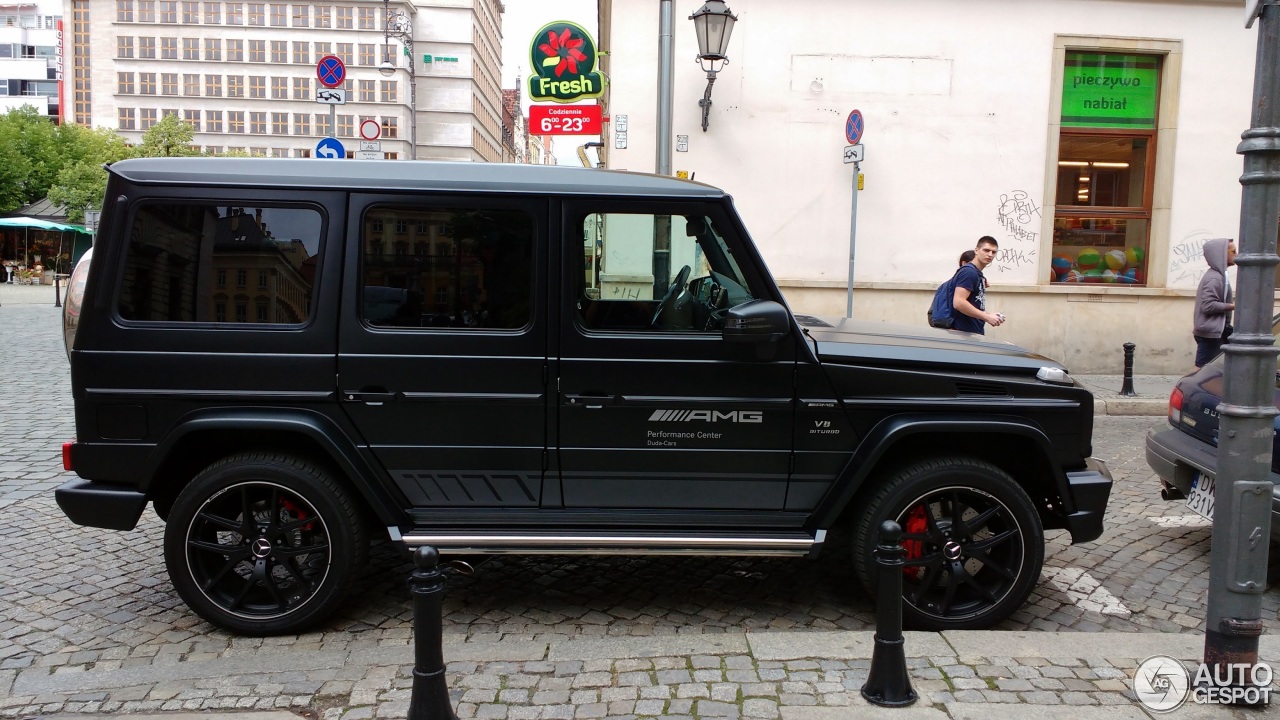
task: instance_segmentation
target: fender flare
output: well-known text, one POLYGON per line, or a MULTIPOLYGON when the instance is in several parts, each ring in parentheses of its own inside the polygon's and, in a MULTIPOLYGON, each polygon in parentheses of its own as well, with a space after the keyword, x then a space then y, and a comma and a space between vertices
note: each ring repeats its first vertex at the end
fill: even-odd
POLYGON ((405 521, 403 507, 378 479, 378 473, 359 453, 347 432, 324 414, 302 410, 271 408, 237 407, 200 410, 181 419, 151 454, 152 460, 142 475, 144 480, 141 490, 148 491, 153 485, 161 468, 181 441, 197 433, 228 430, 256 432, 276 431, 302 436, 316 443, 368 504, 370 510, 382 520, 397 524, 405 521))
POLYGON ((899 414, 881 420, 865 435, 828 491, 819 502, 806 525, 811 530, 831 528, 865 483, 869 475, 892 446, 904 438, 927 433, 934 434, 980 433, 1002 435, 1015 435, 1030 439, 1039 450, 1039 460, 1055 485, 1064 505, 1064 515, 1075 509, 1064 472, 1054 456, 1050 440, 1040 428, 1017 416, 992 415, 974 416, 967 415, 899 414))

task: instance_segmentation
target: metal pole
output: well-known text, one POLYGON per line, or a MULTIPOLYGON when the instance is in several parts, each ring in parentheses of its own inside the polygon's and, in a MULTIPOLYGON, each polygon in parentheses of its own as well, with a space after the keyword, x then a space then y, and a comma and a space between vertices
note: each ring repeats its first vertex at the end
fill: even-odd
POLYGON ((408 720, 457 720, 450 699, 445 679, 445 666, 442 647, 442 596, 445 590, 444 573, 439 566, 439 554, 436 548, 424 545, 414 551, 413 559, 415 566, 409 581, 414 610, 413 623, 415 662, 409 708, 407 715, 408 720))
POLYGON ((1123 396, 1136 396, 1133 380, 1133 367, 1134 353, 1136 346, 1133 342, 1127 342, 1123 344, 1123 372, 1122 387, 1119 394, 1123 396))
POLYGON ((855 163, 852 184, 852 197, 851 224, 849 248, 849 264, 846 317, 852 318, 855 259, 858 194, 858 182, 860 174, 860 163, 855 163))
POLYGON ((867 679, 861 689, 862 696, 871 704, 887 707, 903 707, 914 703, 919 698, 911 686, 906 662, 902 621, 904 550, 901 544, 902 528, 893 520, 886 520, 879 526, 879 541, 874 553, 879 568, 876 607, 876 626, 872 659, 867 679))
POLYGON ((672 175, 672 154, 673 93, 674 71, 673 48, 674 20, 674 0, 660 0, 660 19, 658 65, 656 175, 672 175))
MULTIPOLYGON (((1278 415, 1273 396, 1276 350, 1271 330, 1276 258, 1277 215, 1280 211, 1280 73, 1275 60, 1280 53, 1280 0, 1263 0, 1257 45, 1251 128, 1243 133, 1237 152, 1244 156, 1243 186, 1234 332, 1225 348, 1223 403, 1219 404, 1220 424, 1204 658, 1214 671, 1235 663, 1257 664, 1259 639, 1264 627, 1261 617, 1261 597, 1266 585, 1272 490, 1269 474, 1274 416, 1278 415)), ((1231 685, 1245 685, 1247 680, 1233 675, 1231 685)))
POLYGON ((407 38, 405 42, 409 53, 408 63, 410 115, 409 130, 409 160, 416 160, 416 92, 415 57, 411 38, 407 38))

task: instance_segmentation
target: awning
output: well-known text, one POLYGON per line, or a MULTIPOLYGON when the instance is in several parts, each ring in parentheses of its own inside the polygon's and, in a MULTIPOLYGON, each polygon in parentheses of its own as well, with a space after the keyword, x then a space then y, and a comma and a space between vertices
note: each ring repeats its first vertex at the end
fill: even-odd
POLYGON ((0 218, 0 227, 5 227, 28 228, 42 230, 87 232, 85 229, 79 226, 57 223, 30 217, 17 216, 0 218))

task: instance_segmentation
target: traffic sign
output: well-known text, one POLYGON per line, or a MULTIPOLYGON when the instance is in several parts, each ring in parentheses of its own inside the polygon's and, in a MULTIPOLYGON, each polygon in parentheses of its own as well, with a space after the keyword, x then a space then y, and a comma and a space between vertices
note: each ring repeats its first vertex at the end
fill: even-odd
POLYGON ((356 159, 365 160, 378 160, 385 159, 383 153, 380 151, 370 151, 362 150, 356 152, 356 159))
POLYGON ((359 146, 359 151, 381 151, 381 143, 377 140, 372 141, 366 140, 361 140, 359 146))
POLYGON ((317 62, 317 76, 321 84, 327 87, 332 88, 342 85, 346 77, 346 70, 344 62, 338 57, 333 55, 326 55, 317 62))
POLYGON ((367 140, 377 140, 380 136, 381 129, 379 124, 376 120, 370 119, 364 119, 359 126, 359 133, 362 139, 367 140))
POLYGON ((863 162, 864 154, 864 146, 860 144, 845 146, 843 155, 845 164, 863 162))
POLYGON ((845 127, 845 135, 847 140, 850 145, 857 145, 862 137, 864 129, 864 124, 863 117, 860 111, 856 109, 849 114, 845 127))
POLYGON ((316 97, 316 102, 324 104, 342 105, 346 103, 346 93, 344 88, 323 88, 317 90, 316 97))
POLYGON ((318 142, 316 148, 316 157, 323 159, 345 159, 346 156, 345 149, 340 141, 335 138, 327 137, 318 142))

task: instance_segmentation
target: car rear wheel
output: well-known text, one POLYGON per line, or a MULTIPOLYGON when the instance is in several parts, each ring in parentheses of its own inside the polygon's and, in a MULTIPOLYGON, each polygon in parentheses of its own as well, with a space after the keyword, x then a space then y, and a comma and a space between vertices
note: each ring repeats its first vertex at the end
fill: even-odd
POLYGON ((296 633, 327 617, 341 602, 368 547, 355 504, 328 473, 308 463, 282 455, 253 453, 228 457, 206 468, 180 493, 168 514, 165 535, 165 554, 169 575, 180 597, 202 618, 233 633, 258 636, 296 633))
POLYGON ((857 521, 854 536, 854 567, 864 586, 873 594, 878 583, 878 566, 873 555, 881 522, 894 519, 904 531, 903 610, 904 625, 923 630, 983 629, 1007 617, 1023 604, 1038 580, 1044 555, 1043 529, 1035 508, 1026 492, 1004 470, 984 461, 963 456, 919 462, 899 471, 875 491, 857 521))

